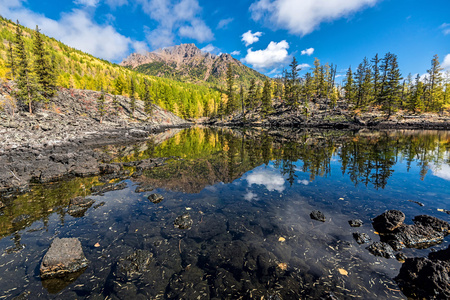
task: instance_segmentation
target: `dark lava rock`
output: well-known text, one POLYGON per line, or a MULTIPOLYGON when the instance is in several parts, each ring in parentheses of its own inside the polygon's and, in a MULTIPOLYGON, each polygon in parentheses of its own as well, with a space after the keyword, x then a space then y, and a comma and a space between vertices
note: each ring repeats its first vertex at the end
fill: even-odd
POLYGON ((368 249, 373 255, 378 256, 380 256, 386 258, 395 258, 394 252, 392 248, 389 244, 382 242, 375 242, 370 245, 370 246, 365 249, 368 249))
POLYGON ((373 227, 377 232, 382 233, 387 233, 391 232, 395 229, 402 225, 405 219, 405 217, 404 213, 398 210, 389 210, 380 215, 373 219, 373 227))
POLYGON ((353 233, 353 236, 356 241, 358 244, 362 244, 369 243, 371 239, 366 233, 362 233, 356 232, 357 233, 353 233))
POLYGON ((131 255, 124 258, 120 259, 116 266, 114 274, 116 278, 121 280, 125 282, 126 281, 130 281, 139 277, 145 272, 148 272, 150 269, 150 265, 152 261, 153 254, 147 250, 141 250, 139 249, 131 255))
POLYGON ((114 183, 109 183, 104 185, 98 186, 93 186, 91 189, 92 193, 96 195, 100 195, 106 192, 112 191, 125 189, 127 186, 128 185, 124 182, 116 184, 114 183))
POLYGON ((71 199, 70 201, 68 210, 68 214, 74 217, 80 217, 84 216, 84 214, 92 205, 95 201, 95 200, 89 198, 81 197, 82 196, 71 199))
POLYGON ((193 222, 189 213, 187 212, 179 216, 175 219, 174 224, 175 228, 184 229, 190 229, 193 223, 193 222))
POLYGON ((55 238, 43 259, 40 268, 41 278, 45 278, 60 277, 70 273, 76 272, 88 266, 88 261, 84 255, 80 241, 75 238, 55 238))
POLYGON ((348 222, 351 227, 359 227, 363 225, 363 221, 359 219, 354 219, 356 220, 349 220, 348 222))
POLYGON ((101 182, 109 182, 109 181, 118 179, 121 180, 129 179, 130 177, 130 171, 128 170, 125 170, 121 171, 105 175, 100 177, 99 180, 101 182))
POLYGON ((437 232, 441 232, 445 234, 446 235, 450 233, 450 225, 449 223, 439 219, 438 218, 426 215, 419 215, 414 218, 413 221, 416 225, 419 224, 421 225, 430 227, 437 232))
POLYGON ((151 194, 148 198, 151 202, 156 204, 161 202, 164 198, 162 195, 158 194, 151 194))
POLYGON ((152 185, 148 184, 140 184, 137 188, 136 186, 135 192, 137 193, 139 193, 151 191, 155 188, 152 185))
POLYGON ((395 251, 399 251, 405 248, 405 244, 404 243, 397 240, 389 240, 388 243, 395 251))
POLYGON ((432 227, 417 224, 415 225, 403 225, 395 230, 393 233, 382 237, 383 240, 388 241, 393 240, 397 240, 405 246, 409 248, 426 248, 439 243, 442 241, 447 233, 435 231, 432 227))
POLYGON ((396 258, 399 262, 404 262, 406 261, 406 257, 405 254, 404 254, 400 252, 398 254, 397 252, 395 256, 396 258))
POLYGON ((321 211, 315 210, 310 213, 310 218, 316 220, 323 222, 325 222, 325 220, 326 220, 324 215, 321 211))
POLYGON ((395 279, 404 294, 408 297, 416 299, 450 299, 450 256, 448 255, 450 252, 450 248, 430 254, 428 258, 419 257, 417 258, 407 258, 403 264, 398 275, 395 279))
POLYGON ((108 174, 119 173, 121 170, 121 166, 117 164, 101 164, 103 165, 99 165, 99 169, 102 175, 103 174, 108 174))

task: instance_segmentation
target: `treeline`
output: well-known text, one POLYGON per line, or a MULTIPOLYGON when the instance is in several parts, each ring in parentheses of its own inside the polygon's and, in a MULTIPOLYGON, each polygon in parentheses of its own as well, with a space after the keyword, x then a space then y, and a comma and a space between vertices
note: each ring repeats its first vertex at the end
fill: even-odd
MULTIPOLYGON (((54 79, 53 84, 54 88, 71 88, 92 90, 119 95, 141 100, 148 99, 153 103, 165 109, 172 111, 182 118, 209 116, 215 111, 214 107, 219 105, 220 92, 204 86, 198 86, 193 84, 177 82, 172 80, 145 75, 97 58, 68 46, 54 39, 0 17, 0 37, 2 41, 0 45, 0 78, 9 80, 16 79, 19 69, 19 57, 17 35, 18 27, 22 32, 23 52, 27 57, 29 71, 28 75, 35 78, 38 65, 43 70, 48 70, 54 79), (34 46, 37 39, 41 39, 43 56, 46 62, 44 66, 39 59, 34 46)), ((41 91, 36 94, 36 101, 49 101, 52 95, 46 95, 47 100, 40 98, 39 95, 45 96, 41 91)))
POLYGON ((350 66, 347 72, 342 85, 336 83, 337 66, 329 63, 322 65, 316 57, 313 67, 301 77, 299 74, 300 68, 295 56, 287 70, 283 70, 283 76, 272 80, 267 80, 263 83, 252 81, 249 88, 237 87, 234 82, 233 67, 229 65, 227 73, 227 90, 219 106, 217 114, 221 116, 245 112, 259 107, 262 116, 273 111, 273 105, 277 101, 297 109, 301 107, 307 115, 309 104, 321 101, 327 103, 330 108, 334 108, 338 101, 344 101, 351 110, 364 112, 370 108, 382 109, 386 114, 390 115, 400 109, 416 113, 427 112, 439 112, 450 108, 450 77, 445 78, 437 54, 433 57, 430 68, 424 76, 417 75, 413 80, 411 73, 404 79, 398 67, 397 55, 388 52, 383 58, 379 58, 378 53, 370 62, 366 57, 354 72, 350 66))

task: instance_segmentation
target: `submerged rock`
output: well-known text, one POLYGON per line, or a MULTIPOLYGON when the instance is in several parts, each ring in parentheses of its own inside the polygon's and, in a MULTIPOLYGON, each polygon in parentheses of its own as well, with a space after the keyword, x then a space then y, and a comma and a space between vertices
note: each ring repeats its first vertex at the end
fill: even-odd
POLYGON ((148 198, 151 202, 156 204, 161 202, 164 198, 162 195, 158 194, 151 194, 148 198))
POLYGON ((122 182, 117 184, 113 183, 109 183, 104 185, 98 186, 93 186, 91 189, 92 192, 96 195, 101 195, 106 192, 112 191, 125 189, 127 186, 126 182, 122 182))
POLYGON ((324 215, 321 211, 315 210, 310 213, 310 218, 316 220, 323 222, 325 222, 326 219, 324 215))
POLYGON ((70 273, 76 272, 86 267, 89 263, 84 254, 82 249, 81 242, 75 238, 55 238, 43 259, 40 268, 40 272, 41 278, 45 278, 60 277, 70 273))
POLYGON ((351 227, 359 227, 363 225, 363 221, 359 219, 354 219, 356 220, 349 220, 348 222, 351 227))
POLYGON ((380 215, 373 219, 373 227, 377 232, 382 233, 387 233, 391 232, 395 229, 402 225, 405 219, 405 217, 404 213, 398 210, 389 210, 380 215))
POLYGON ((12 220, 12 225, 17 225, 27 222, 31 217, 31 216, 27 214, 23 214, 18 216, 12 220))
POLYGON ((68 211, 68 214, 74 217, 82 217, 86 211, 90 208, 95 201, 93 199, 82 197, 77 197, 70 200, 68 211))
POLYGON ((145 272, 150 271, 150 265, 152 261, 153 255, 150 251, 146 250, 141 250, 139 249, 132 254, 124 258, 120 259, 116 266, 115 273, 115 277, 123 281, 128 281, 133 280, 141 276, 145 272))
POLYGON ((368 249, 373 255, 382 257, 390 259, 391 258, 395 258, 395 256, 394 252, 392 248, 389 244, 382 242, 375 242, 365 249, 368 249))
POLYGON ((151 191, 155 188, 150 184, 141 184, 137 186, 135 190, 136 193, 139 193, 151 191))
POLYGON ((193 222, 189 213, 187 212, 179 216, 175 219, 174 224, 175 228, 184 229, 190 229, 193 223, 193 222))
POLYGON ((366 233, 362 233, 356 232, 357 233, 353 233, 353 236, 356 241, 358 244, 362 244, 369 243, 371 239, 366 233))
POLYGON ((401 268, 399 274, 395 279, 404 294, 408 297, 416 299, 450 299, 450 247, 448 248, 434 253, 430 253, 428 258, 420 257, 406 259, 401 268))

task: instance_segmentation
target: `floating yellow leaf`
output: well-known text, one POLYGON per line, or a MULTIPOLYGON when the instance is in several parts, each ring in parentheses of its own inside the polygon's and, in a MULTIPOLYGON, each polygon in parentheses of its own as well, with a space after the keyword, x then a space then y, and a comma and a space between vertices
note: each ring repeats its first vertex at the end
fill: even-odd
POLYGON ((284 271, 287 270, 287 263, 279 263, 278 266, 280 269, 284 271))
POLYGON ((378 235, 379 235, 379 233, 375 231, 373 232, 378 235))
POLYGON ((283 237, 281 237, 277 240, 280 242, 284 242, 286 239, 283 237))
POLYGON ((345 269, 339 268, 338 270, 341 275, 347 276, 348 274, 348 273, 345 269))
POLYGON ((437 211, 444 212, 444 209, 437 209, 437 211))
POLYGON ((338 199, 341 200, 341 201, 345 199, 341 197, 341 198, 338 199))
POLYGON ((93 246, 96 247, 100 247, 100 244, 98 242, 93 246))

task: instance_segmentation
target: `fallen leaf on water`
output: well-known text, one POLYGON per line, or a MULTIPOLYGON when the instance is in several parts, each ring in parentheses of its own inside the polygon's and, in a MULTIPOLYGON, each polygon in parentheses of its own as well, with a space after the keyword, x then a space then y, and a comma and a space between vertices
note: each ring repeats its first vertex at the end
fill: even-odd
POLYGON ((437 211, 444 212, 444 209, 437 209, 437 211))
POLYGON ((100 244, 98 242, 93 246, 96 247, 100 247, 100 244))
POLYGON ((283 237, 281 237, 277 240, 280 242, 284 242, 286 239, 283 237))
POLYGON ((339 268, 338 270, 341 275, 347 276, 348 274, 348 273, 345 269, 339 268))
POLYGON ((191 210, 193 208, 187 207, 186 206, 186 210, 191 210))
POLYGON ((375 231, 373 232, 378 235, 379 235, 379 233, 375 231))
POLYGON ((340 199, 339 197, 339 200, 343 200, 345 199, 341 197, 340 199))
POLYGON ((287 270, 287 263, 279 263, 278 266, 280 269, 284 271, 287 270))

